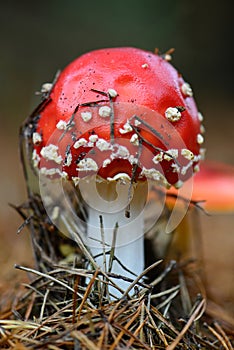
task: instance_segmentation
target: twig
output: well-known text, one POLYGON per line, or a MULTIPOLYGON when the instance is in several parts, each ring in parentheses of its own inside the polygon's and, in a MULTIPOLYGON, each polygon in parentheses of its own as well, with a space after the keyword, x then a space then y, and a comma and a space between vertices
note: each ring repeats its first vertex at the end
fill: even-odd
POLYGON ((40 312, 39 321, 40 322, 42 321, 44 312, 47 299, 47 298, 49 294, 49 289, 46 289, 46 292, 44 296, 43 301, 40 312))
POLYGON ((233 349, 231 345, 231 347, 230 349, 229 344, 230 343, 227 343, 225 338, 227 338, 222 336, 224 335, 219 333, 220 329, 219 326, 218 328, 216 323, 216 329, 218 330, 216 330, 212 327, 208 325, 207 326, 207 327, 209 330, 217 339, 221 344, 225 350, 228 350, 233 349))
POLYGON ((25 221, 21 224, 17 230, 17 234, 20 234, 23 229, 28 225, 30 221, 33 217, 33 215, 30 215, 29 217, 25 219, 25 221))
MULTIPOLYGON (((36 270, 19 265, 15 264, 15 268, 18 269, 31 273, 32 273, 50 280, 62 286, 66 289, 70 290, 73 293, 75 293, 75 290, 67 284, 55 278, 54 277, 36 270)), ((77 292, 77 294, 81 299, 84 296, 77 292)), ((91 304, 90 302, 90 306, 93 307, 95 307, 91 304)))
POLYGON ((118 221, 115 225, 113 232, 111 248, 110 252, 108 268, 108 273, 111 272, 113 264, 114 258, 115 260, 115 254, 114 256, 115 251, 116 241, 118 229, 119 225, 118 227, 118 221))
POLYGON ((233 347, 227 335, 218 323, 216 320, 214 323, 214 325, 216 329, 221 335, 223 338, 225 342, 228 347, 229 350, 233 350, 233 347))
POLYGON ((165 349, 168 350, 174 350, 175 348, 179 343, 192 324, 196 319, 198 315, 201 311, 203 308, 205 304, 205 299, 203 299, 194 311, 187 323, 182 330, 178 335, 174 341, 165 349))
MULTIPOLYGON (((150 283, 151 288, 155 286, 161 282, 169 272, 173 269, 176 264, 177 263, 173 260, 171 260, 168 265, 164 270, 155 280, 150 283)), ((148 290, 144 289, 140 291, 140 295, 144 294, 144 293, 148 290)))
POLYGON ((100 271, 96 270, 93 276, 88 285, 84 295, 82 299, 81 303, 78 309, 79 311, 78 316, 78 320, 80 320, 81 316, 82 309, 90 293, 92 287, 94 283, 99 272, 100 271))
POLYGON ((126 290, 123 295, 123 297, 126 297, 134 286, 139 282, 142 277, 146 275, 146 274, 157 266, 163 261, 161 260, 159 260, 148 267, 134 280, 126 290))
POLYGON ((165 300, 161 303, 159 304, 157 304, 157 309, 161 309, 162 308, 166 305, 168 304, 178 295, 179 291, 180 290, 177 290, 175 291, 165 300))
POLYGON ((100 228, 102 244, 102 249, 103 263, 103 267, 105 274, 107 271, 106 261, 106 257, 105 240, 105 235, 104 230, 103 219, 102 215, 99 216, 100 224, 100 228))

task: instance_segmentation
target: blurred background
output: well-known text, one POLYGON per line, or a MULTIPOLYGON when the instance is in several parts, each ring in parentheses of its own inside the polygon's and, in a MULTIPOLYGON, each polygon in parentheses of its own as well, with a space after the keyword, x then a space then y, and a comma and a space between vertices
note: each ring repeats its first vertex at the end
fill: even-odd
MULTIPOLYGON (((26 194, 18 151, 18 133, 20 125, 41 99, 35 94, 44 82, 51 82, 57 70, 61 69, 78 56, 87 51, 104 47, 133 46, 152 51, 157 47, 163 53, 171 48, 175 48, 172 62, 192 86, 199 109, 205 117, 207 158, 234 164, 234 104, 233 61, 234 53, 232 33, 233 29, 233 0, 218 1, 208 0, 189 1, 185 0, 141 0, 95 1, 63 0, 35 1, 28 0, 14 1, 8 0, 0 5, 0 127, 1 170, 0 195, 0 261, 2 281, 9 281, 18 276, 13 267, 13 263, 28 263, 32 260, 27 229, 17 236, 16 231, 22 221, 8 203, 19 204, 26 200, 26 194)), ((228 216, 229 223, 225 229, 221 218, 218 225, 216 218, 209 225, 209 231, 206 236, 207 247, 210 239, 215 246, 212 255, 216 261, 229 253, 234 243, 234 220, 228 216), (214 241, 214 231, 217 232, 217 226, 223 235, 218 234, 214 241), (221 243, 227 242, 227 247, 218 248, 221 243)), ((230 264, 234 264, 233 259, 227 267, 222 267, 221 272, 222 277, 224 268, 230 270, 230 264)), ((229 290, 228 298, 230 302, 231 295, 229 290)))

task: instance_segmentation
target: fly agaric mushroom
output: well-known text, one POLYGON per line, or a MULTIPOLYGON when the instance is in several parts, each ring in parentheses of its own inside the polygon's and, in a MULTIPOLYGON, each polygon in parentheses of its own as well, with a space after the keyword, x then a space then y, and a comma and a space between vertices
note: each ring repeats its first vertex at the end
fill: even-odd
MULTIPOLYGON (((191 203, 192 207, 194 206, 204 210, 208 214, 212 216, 219 215, 219 219, 220 221, 224 214, 234 214, 234 167, 231 165, 207 160, 200 162, 200 171, 195 174, 193 178, 193 185, 190 199, 180 194, 176 188, 171 187, 167 192, 166 204, 168 208, 172 208, 175 206, 175 202, 178 201, 177 210, 180 211, 184 209, 184 202, 191 203)), ((165 248, 167 252, 167 259, 175 259, 175 255, 186 256, 190 250, 191 242, 197 239, 197 231, 196 233, 196 237, 192 238, 190 230, 191 223, 186 214, 181 223, 177 228, 174 235, 174 242, 168 240, 164 240, 165 248), (168 252, 168 242, 171 246, 168 252)), ((163 250, 162 243, 159 251, 157 242, 158 238, 154 236, 155 243, 153 243, 155 255, 162 257, 165 253, 163 255, 163 250)), ((157 200, 158 200, 157 187, 152 187, 149 196, 149 201, 152 203, 157 200)), ((205 215, 203 215, 203 221, 205 221, 205 215)))
POLYGON ((201 171, 195 175, 194 180, 194 185, 193 189, 192 200, 199 202, 204 201, 201 205, 207 212, 212 213, 234 213, 234 169, 232 165, 211 161, 201 162, 201 171))
MULTIPOLYGON (((201 155, 200 149, 203 139, 201 132, 201 116, 196 107, 191 88, 173 66, 162 56, 138 49, 126 47, 96 50, 83 55, 67 66, 62 72, 39 109, 38 115, 34 116, 32 137, 33 149, 33 166, 37 171, 54 181, 59 178, 71 183, 80 191, 86 203, 87 217, 87 243, 91 246, 96 242, 96 247, 90 247, 94 255, 108 249, 112 246, 114 228, 118 226, 116 240, 115 255, 127 269, 137 275, 141 273, 144 267, 144 222, 143 211, 146 200, 149 180, 166 188, 173 186, 178 189, 197 171, 201 155)), ((127 276, 132 276, 114 261, 112 271, 127 276)), ((96 260, 101 264, 101 260, 96 260)))
MULTIPOLYGON (((226 214, 234 212, 234 193, 232 190, 234 187, 234 169, 232 165, 207 160, 204 162, 200 162, 200 171, 195 174, 193 180, 193 187, 191 196, 190 200, 192 203, 196 203, 202 208, 209 213, 226 213, 226 214)), ((172 186, 167 192, 168 197, 167 200, 168 205, 172 204, 178 196, 178 190, 172 186)), ((186 198, 182 198, 181 201, 186 200, 186 198)), ((153 192, 150 193, 156 198, 153 192)))

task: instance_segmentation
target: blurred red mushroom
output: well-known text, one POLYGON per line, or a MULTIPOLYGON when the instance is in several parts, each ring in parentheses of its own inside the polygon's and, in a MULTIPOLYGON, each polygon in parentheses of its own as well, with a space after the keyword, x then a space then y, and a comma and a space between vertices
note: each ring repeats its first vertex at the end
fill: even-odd
MULTIPOLYGON (((234 168, 232 165, 206 160, 199 163, 200 171, 193 175, 193 180, 192 189, 190 197, 183 196, 174 186, 167 190, 166 206, 171 210, 175 207, 175 203, 177 203, 176 208, 177 212, 183 211, 186 202, 191 208, 195 207, 203 211, 203 222, 206 215, 230 214, 234 214, 234 168)), ((177 227, 172 247, 170 250, 169 258, 174 258, 179 256, 184 258, 188 255, 192 241, 197 239, 191 237, 191 222, 186 218, 190 216, 186 214, 181 224, 177 227)), ((155 245, 154 250, 157 256, 164 257, 168 248, 168 244, 172 241, 168 238, 163 240, 159 237, 155 237, 155 245), (161 242, 161 247, 159 247, 159 242, 161 242)), ((149 194, 149 200, 152 202, 158 200, 158 187, 154 186, 149 194)), ((196 232, 196 236, 198 237, 198 232, 196 232)), ((167 225, 165 224, 164 230, 167 225)))
MULTIPOLYGON (((191 203, 196 203, 208 213, 234 213, 234 167, 231 165, 208 160, 200 162, 200 171, 195 174, 193 178, 193 189, 191 199, 191 203)), ((177 197, 178 192, 175 188, 171 187, 167 192, 168 196, 168 203, 177 197), (169 197, 173 195, 173 198, 169 197)))
POLYGON ((200 168, 200 172, 194 176, 194 183, 192 199, 197 202, 204 201, 204 202, 200 204, 207 212, 217 212, 234 213, 234 170, 233 166, 227 164, 209 161, 207 160, 201 163, 200 168))
MULTIPOLYGON (((208 299, 225 308, 228 313, 233 316, 233 299, 234 295, 233 290, 233 254, 232 249, 233 245, 234 193, 234 166, 227 164, 207 160, 200 163, 200 171, 194 176, 192 197, 190 201, 191 205, 191 209, 185 217, 174 233, 173 238, 167 251, 166 260, 175 259, 179 260, 184 263, 190 261, 195 261, 195 267, 193 264, 193 276, 198 273, 204 285, 208 299)), ((167 204, 169 207, 173 206, 179 192, 172 188, 168 191, 167 204)), ((213 308, 215 304, 210 303, 208 307, 209 312, 214 312, 213 308)), ((185 198, 181 198, 179 208, 183 207, 185 198)), ((154 250, 157 254, 156 244, 154 250)))

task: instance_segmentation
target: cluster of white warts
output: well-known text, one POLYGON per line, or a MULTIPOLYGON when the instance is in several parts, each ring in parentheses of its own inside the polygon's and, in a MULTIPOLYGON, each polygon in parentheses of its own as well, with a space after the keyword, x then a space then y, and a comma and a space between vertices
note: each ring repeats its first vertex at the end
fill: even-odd
MULTIPOLYGON (((112 144, 96 135, 91 135, 88 140, 81 138, 74 143, 73 146, 76 150, 80 147, 96 147, 101 151, 112 151, 110 158, 105 159, 103 162, 102 167, 106 167, 114 159, 119 158, 128 160, 132 165, 137 164, 138 161, 136 157, 129 153, 127 147, 116 144, 112 144)), ((201 150, 199 155, 194 155, 189 149, 180 149, 181 155, 189 161, 187 165, 181 168, 177 163, 172 163, 173 171, 185 175, 187 171, 193 164, 203 158, 204 153, 204 149, 201 150)), ((40 154, 44 159, 53 161, 58 164, 62 164, 63 160, 62 156, 60 155, 58 146, 50 144, 41 148, 40 154)), ((158 164, 163 160, 169 161, 178 158, 179 154, 179 149, 169 149, 169 150, 161 152, 154 156, 152 160, 154 164, 158 164)), ((150 179, 159 181, 167 187, 170 187, 165 177, 157 170, 153 168, 149 169, 143 168, 140 175, 150 179)), ((77 171, 98 171, 98 164, 91 158, 88 157, 81 160, 77 166, 77 171)), ((171 122, 175 122, 179 121, 182 115, 180 109, 177 107, 168 107, 165 112, 165 117, 171 122)), ((52 168, 48 169, 44 167, 39 170, 43 175, 53 175, 57 174, 64 178, 67 178, 67 173, 57 168, 52 168)), ((109 106, 103 106, 99 108, 98 114, 102 118, 110 118, 112 110, 109 106)), ((189 83, 185 83, 181 86, 181 90, 184 95, 191 97, 193 93, 189 83)), ((122 135, 134 131, 128 120, 119 131, 122 135)), ((58 130, 66 130, 72 126, 64 120, 60 120, 56 126, 58 130)), ((81 113, 81 118, 86 123, 92 119, 92 112, 86 111, 81 113)), ((40 133, 34 132, 32 136, 32 140, 35 145, 39 145, 42 141, 40 133)), ((40 157, 34 149, 32 157, 33 163, 35 168, 38 168, 40 157)), ((138 134, 134 133, 130 139, 130 143, 136 146, 139 146, 139 141, 138 134)), ((66 155, 65 164, 66 166, 70 166, 72 162, 72 155, 70 152, 66 155)), ((203 135, 199 133, 197 136, 197 143, 201 145, 204 141, 203 135)), ((109 96, 116 97, 118 93, 113 89, 108 89, 109 96)), ((73 176, 73 180, 76 186, 80 178, 73 176)), ((178 188, 184 184, 180 181, 173 186, 178 188)), ((203 116, 198 112, 198 118, 201 123, 203 120, 203 116)), ((111 181, 119 179, 119 174, 113 178, 107 178, 111 181)), ((135 120, 134 124, 137 126, 141 124, 140 120, 135 120)), ((194 168, 195 172, 199 170, 199 166, 197 164, 194 168)), ((201 133, 204 133, 204 127, 201 125, 201 133)))

